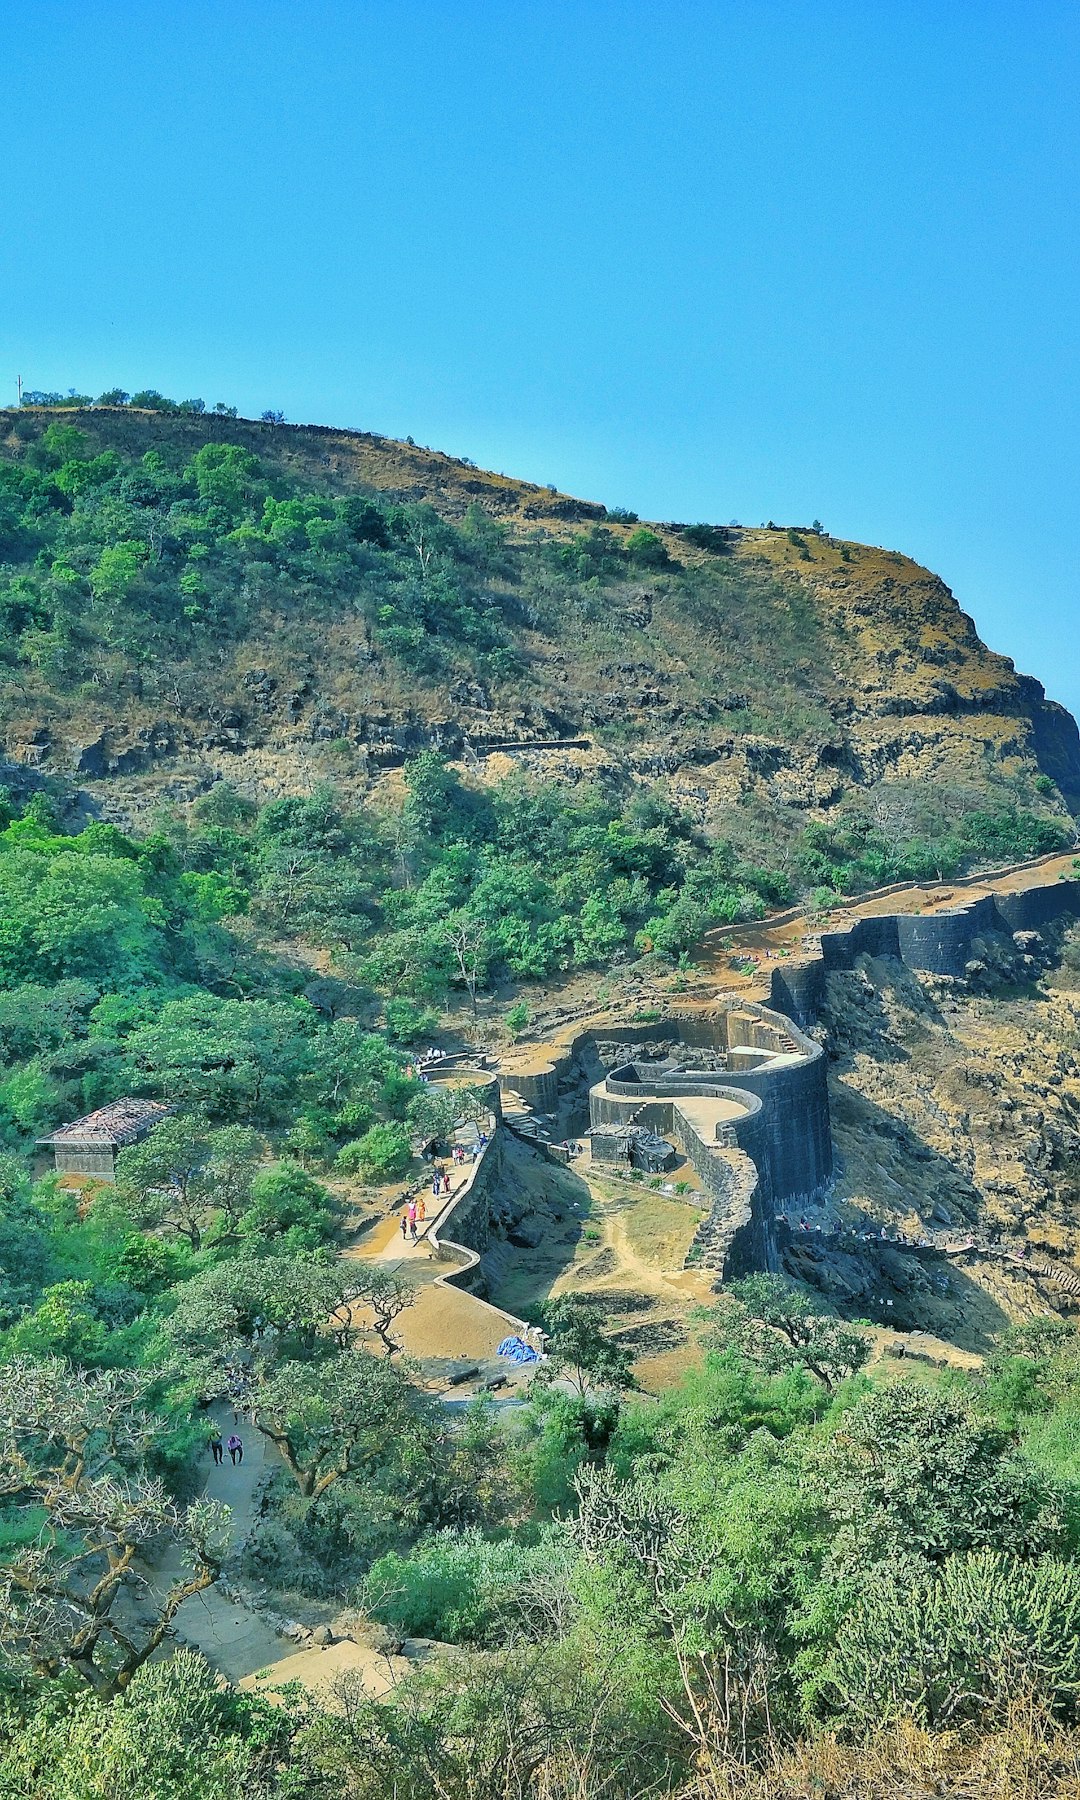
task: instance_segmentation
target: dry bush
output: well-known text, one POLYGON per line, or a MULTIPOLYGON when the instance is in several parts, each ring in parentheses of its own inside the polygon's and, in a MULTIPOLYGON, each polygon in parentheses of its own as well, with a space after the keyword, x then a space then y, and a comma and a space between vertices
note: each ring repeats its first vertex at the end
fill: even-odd
POLYGON ((1080 1731, 1062 1726, 1028 1704, 1018 1700, 1003 1727, 989 1734, 964 1731, 932 1733, 905 1719, 858 1743, 844 1744, 831 1734, 808 1740, 781 1754, 764 1770, 750 1773, 739 1762, 711 1756, 677 1800, 932 1800, 1080 1800, 1080 1731))

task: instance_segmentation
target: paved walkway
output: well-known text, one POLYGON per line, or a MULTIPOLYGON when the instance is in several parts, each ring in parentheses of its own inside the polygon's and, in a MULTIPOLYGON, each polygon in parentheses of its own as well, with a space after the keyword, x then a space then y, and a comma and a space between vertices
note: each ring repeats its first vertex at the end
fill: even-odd
MULTIPOLYGON (((260 1616, 227 1596, 219 1583, 188 1599, 175 1616, 176 1637, 193 1645, 234 1682, 281 1657, 282 1641, 260 1616)), ((226 1451, 224 1465, 217 1467, 206 1449, 201 1468, 203 1493, 230 1506, 232 1518, 232 1541, 234 1545, 246 1537, 255 1519, 255 1490, 267 1466, 267 1445, 262 1433, 245 1421, 235 1424, 230 1406, 220 1405, 209 1409, 209 1415, 216 1421, 225 1440, 234 1429, 244 1442, 244 1461, 234 1466, 226 1451)), ((179 1573, 181 1565, 178 1554, 174 1550, 155 1568, 153 1583, 156 1588, 179 1573)))

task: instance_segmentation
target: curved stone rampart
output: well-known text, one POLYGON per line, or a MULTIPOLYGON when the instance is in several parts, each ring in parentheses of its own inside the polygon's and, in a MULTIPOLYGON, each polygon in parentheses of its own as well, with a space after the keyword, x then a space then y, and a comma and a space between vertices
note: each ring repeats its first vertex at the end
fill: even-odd
MULTIPOLYGON (((953 883, 962 890, 998 881, 1003 891, 975 892, 956 906, 923 911, 867 911, 842 929, 822 932, 819 945, 792 953, 784 945, 771 969, 761 969, 770 1003, 721 995, 708 1011, 669 1012, 660 1020, 629 1023, 605 1015, 566 1029, 561 1041, 537 1046, 532 1065, 500 1072, 499 1082, 542 1113, 557 1112, 561 1082, 576 1061, 609 1071, 591 1092, 594 1125, 636 1122, 679 1139, 714 1202, 704 1230, 725 1274, 740 1266, 768 1266, 775 1253, 774 1210, 818 1197, 832 1178, 832 1149, 825 1061, 821 1046, 804 1034, 823 1011, 828 972, 853 968, 860 955, 896 959, 916 971, 961 978, 981 936, 1037 929, 1057 920, 1080 917, 1080 882, 1063 870, 1053 880, 1037 878, 1045 860, 1030 866, 1031 886, 1013 886, 1023 868, 953 883), (639 1057, 680 1045, 717 1048, 727 1065, 721 1070, 694 1072, 651 1067, 639 1057), (679 1112, 680 1097, 718 1098, 727 1093, 744 1101, 743 1110, 726 1121, 722 1138, 702 1137, 700 1116, 679 1112), (621 1054, 639 1067, 624 1081, 617 1074, 621 1054), (748 1158, 756 1177, 736 1172, 732 1159, 748 1158)), ((857 902, 872 907, 896 893, 923 905, 952 895, 900 886, 857 902)), ((772 925, 793 923, 798 913, 774 917, 772 925)))

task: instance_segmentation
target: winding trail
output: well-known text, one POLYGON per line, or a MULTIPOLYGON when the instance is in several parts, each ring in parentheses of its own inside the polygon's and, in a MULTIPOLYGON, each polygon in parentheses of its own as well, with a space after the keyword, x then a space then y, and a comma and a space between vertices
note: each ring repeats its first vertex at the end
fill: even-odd
MULTIPOLYGON (((186 1601, 175 1617, 175 1640, 195 1647, 226 1677, 243 1688, 297 1681, 328 1696, 336 1678, 347 1670, 359 1676, 368 1693, 385 1693, 427 1651, 405 1644, 403 1656, 391 1656, 345 1637, 329 1645, 288 1651, 276 1626, 254 1605, 233 1584, 233 1571, 258 1515, 264 1479, 279 1460, 259 1429, 223 1404, 208 1410, 226 1440, 233 1430, 244 1440, 243 1462, 233 1465, 227 1451, 223 1465, 214 1465, 208 1448, 203 1458, 201 1492, 231 1508, 231 1551, 225 1574, 218 1583, 186 1601)), ((395 1332, 406 1352, 420 1359, 446 1357, 482 1361, 494 1357, 499 1341, 520 1322, 449 1282, 455 1264, 437 1258, 437 1228, 469 1192, 483 1157, 463 1170, 456 1168, 450 1194, 439 1200, 426 1196, 427 1213, 415 1243, 401 1236, 399 1208, 378 1223, 363 1238, 341 1250, 342 1261, 372 1261, 416 1283, 417 1299, 395 1322, 395 1332)), ((149 1581, 154 1588, 165 1587, 182 1572, 179 1555, 173 1550, 155 1566, 149 1581)))

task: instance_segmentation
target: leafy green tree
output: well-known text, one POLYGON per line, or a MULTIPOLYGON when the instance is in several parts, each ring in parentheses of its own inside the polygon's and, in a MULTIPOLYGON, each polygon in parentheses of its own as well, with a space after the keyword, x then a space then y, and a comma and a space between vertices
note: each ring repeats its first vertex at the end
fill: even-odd
POLYGON ((251 1185, 251 1199, 239 1222, 240 1235, 247 1240, 270 1244, 279 1240, 294 1250, 315 1249, 335 1237, 338 1225, 338 1215, 329 1190, 304 1170, 294 1165, 279 1163, 259 1172, 251 1185))
POLYGON ((9 1354, 31 1356, 39 1358, 62 1357, 73 1363, 93 1363, 101 1358, 106 1346, 106 1329, 94 1306, 92 1285, 89 1281, 67 1280, 45 1288, 38 1305, 10 1330, 5 1348, 9 1354))
POLYGON ((1065 1543, 1066 1527, 1063 1497, 1058 1485, 1023 1461, 1010 1437, 995 1424, 972 1413, 961 1399, 928 1389, 911 1378, 868 1393, 843 1416, 823 1458, 829 1504, 839 1525, 836 1553, 841 1563, 858 1570, 876 1562, 917 1558, 936 1564, 949 1555, 988 1548, 1024 1558, 1058 1549, 1065 1543))
POLYGON ((645 567, 656 569, 662 569, 671 565, 671 559, 662 539, 655 533, 645 527, 640 527, 631 533, 626 542, 626 554, 634 561, 645 567))
POLYGON ((254 1396, 254 1416, 259 1430, 275 1445, 304 1499, 317 1500, 337 1480, 375 1466, 392 1444, 399 1455, 404 1444, 419 1431, 424 1411, 423 1399, 408 1379, 387 1357, 376 1358, 359 1351, 348 1351, 324 1363, 286 1363, 275 1370, 254 1396))
POLYGON ((0 1328, 10 1323, 45 1285, 54 1262, 46 1216, 35 1203, 24 1168, 14 1156, 0 1153, 0 1328))
POLYGON ((394 1042, 409 1045, 419 1043, 431 1038, 438 1029, 439 1021, 437 1013, 431 1008, 417 1005, 413 1000, 402 997, 388 999, 384 1008, 387 1032, 394 1042))
POLYGON ((363 1323, 354 1316, 354 1303, 364 1290, 367 1271, 328 1252, 291 1252, 279 1243, 273 1254, 261 1255, 248 1250, 202 1271, 175 1289, 175 1304, 164 1328, 167 1341, 173 1346, 175 1373, 190 1377, 201 1398, 218 1398, 229 1391, 228 1372, 245 1368, 253 1381, 282 1358, 316 1358, 329 1352, 333 1343, 345 1349, 363 1335, 363 1323))
POLYGON ((143 1142, 121 1149, 116 1162, 117 1191, 122 1200, 130 1205, 139 1222, 146 1225, 167 1225, 188 1241, 194 1251, 200 1249, 208 1204, 207 1173, 211 1152, 209 1134, 205 1121, 193 1115, 173 1116, 162 1119, 143 1142))
POLYGON ((804 1367, 831 1392, 837 1383, 859 1371, 870 1355, 870 1341, 865 1332, 829 1314, 789 1281, 775 1275, 758 1272, 732 1284, 730 1291, 736 1305, 720 1309, 718 1332, 721 1341, 732 1342, 769 1374, 779 1374, 792 1365, 804 1367))
POLYGON ((537 1376, 547 1380, 564 1379, 584 1398, 591 1390, 619 1391, 632 1385, 632 1355, 607 1336, 597 1323, 595 1311, 571 1294, 550 1301, 542 1308, 541 1317, 548 1340, 546 1347, 547 1357, 537 1376))
POLYGON ((369 1181, 383 1181, 403 1173, 408 1167, 412 1157, 412 1149, 408 1132, 401 1124, 391 1121, 374 1125, 359 1139, 343 1147, 337 1158, 338 1167, 346 1171, 358 1170, 369 1181))
POLYGON ((143 1664, 120 1695, 105 1701, 90 1691, 73 1695, 62 1704, 51 1700, 6 1719, 11 1733, 0 1738, 0 1791, 20 1797, 32 1794, 39 1800, 92 1800, 95 1796, 125 1794, 133 1800, 215 1800, 226 1791, 268 1800, 276 1778, 269 1772, 287 1765, 294 1725, 287 1713, 275 1713, 268 1702, 227 1688, 202 1656, 182 1647, 164 1660, 143 1664))
POLYGON ((152 1022, 138 1027, 124 1042, 124 1061, 141 1087, 160 1093, 174 1105, 202 1108, 213 1118, 275 1121, 286 1115, 297 1084, 309 1062, 317 1021, 307 1002, 276 1000, 224 1000, 203 992, 192 997, 166 1001, 152 1022))
POLYGON ((515 1038, 521 1036, 531 1022, 531 1011, 526 1001, 520 1000, 508 1008, 505 1018, 506 1027, 511 1036, 515 1038))

